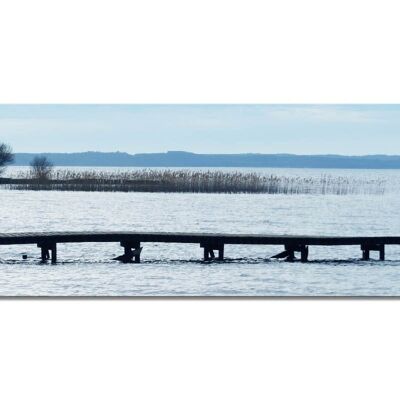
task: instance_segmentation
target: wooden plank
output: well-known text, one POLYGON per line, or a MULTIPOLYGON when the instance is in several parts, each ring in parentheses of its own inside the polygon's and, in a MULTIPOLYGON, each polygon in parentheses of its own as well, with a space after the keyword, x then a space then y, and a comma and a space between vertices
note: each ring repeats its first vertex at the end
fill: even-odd
POLYGON ((360 245, 368 246, 395 245, 400 245, 400 236, 363 237, 351 236, 305 236, 236 234, 194 233, 150 232, 25 232, 21 233, 0 233, 0 245, 48 243, 72 243, 95 242, 153 242, 176 243, 202 243, 212 247, 216 244, 220 245, 225 244, 272 245, 297 246, 308 246, 312 245, 319 246, 360 245))

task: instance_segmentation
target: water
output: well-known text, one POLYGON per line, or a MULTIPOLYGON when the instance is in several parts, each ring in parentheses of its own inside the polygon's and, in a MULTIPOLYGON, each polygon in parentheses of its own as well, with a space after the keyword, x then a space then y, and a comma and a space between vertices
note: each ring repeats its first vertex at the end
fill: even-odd
MULTIPOLYGON (((202 263, 202 250, 198 245, 160 244, 144 244, 141 264, 121 264, 110 259, 123 253, 118 243, 98 244, 59 244, 58 249, 59 262, 56 266, 39 264, 39 249, 34 246, 0 246, 0 295, 5 296, 331 296, 400 296, 400 246, 387 246, 387 261, 360 261, 361 251, 357 246, 333 247, 310 247, 310 264, 277 262, 269 257, 283 250, 280 246, 226 246, 225 253, 227 260, 223 263, 202 263), (22 261, 23 253, 28 254, 28 260, 22 261)), ((263 172, 295 176, 319 176, 323 173, 334 175, 387 180, 386 195, 354 195, 342 196, 328 195, 200 194, 52 192, 0 191, 0 232, 47 231, 114 230, 163 231, 319 235, 400 235, 398 215, 400 187, 400 171, 364 171, 278 170, 263 170, 263 172)))

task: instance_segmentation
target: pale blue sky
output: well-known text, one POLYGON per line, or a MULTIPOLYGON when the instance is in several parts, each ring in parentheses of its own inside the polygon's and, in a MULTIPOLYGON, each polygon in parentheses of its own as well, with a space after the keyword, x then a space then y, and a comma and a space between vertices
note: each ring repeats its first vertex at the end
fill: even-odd
POLYGON ((121 151, 130 153, 161 152, 172 150, 182 150, 200 153, 249 153, 344 154, 400 154, 400 105, 355 105, 351 106, 337 105, 0 105, 0 142, 7 142, 18 152, 60 152, 99 151, 121 151))

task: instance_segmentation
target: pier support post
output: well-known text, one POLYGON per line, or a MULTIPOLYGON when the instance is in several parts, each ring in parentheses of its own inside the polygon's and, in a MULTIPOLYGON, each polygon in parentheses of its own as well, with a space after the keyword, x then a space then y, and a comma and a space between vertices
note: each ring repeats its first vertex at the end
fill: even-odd
POLYGON ((370 252, 373 251, 379 252, 379 257, 380 261, 384 261, 385 259, 385 245, 383 244, 374 245, 368 244, 363 244, 365 245, 361 245, 362 254, 362 258, 365 262, 366 261, 370 260, 370 252))
POLYGON ((140 263, 141 261, 141 257, 140 259, 141 255, 142 247, 140 247, 140 243, 139 242, 135 248, 135 260, 134 258, 135 263, 140 263))
POLYGON ((218 250, 218 257, 219 261, 223 261, 224 259, 224 244, 222 244, 218 250))
MULTIPOLYGON (((49 252, 45 247, 41 247, 41 261, 44 262, 49 258, 49 252)), ((39 245, 38 246, 39 248, 39 245)))
POLYGON ((140 242, 121 242, 120 245, 125 248, 124 249, 124 255, 121 256, 116 258, 115 260, 121 261, 125 263, 132 263, 130 262, 139 263, 141 262, 141 257, 140 259, 142 248, 140 245, 140 242))
POLYGON ((301 246, 301 251, 300 249, 301 255, 301 262, 305 263, 308 262, 309 248, 308 246, 301 246))
POLYGON ((304 263, 308 262, 309 249, 308 246, 304 245, 285 245, 285 249, 287 253, 287 256, 286 261, 291 262, 295 261, 295 252, 300 252, 301 256, 301 262, 304 263))
POLYGON ((285 258, 287 262, 291 262, 295 261, 295 252, 300 252, 301 254, 301 262, 305 263, 308 262, 309 251, 309 247, 306 245, 285 245, 285 251, 282 252, 272 257, 273 258, 277 259, 281 259, 285 258))
POLYGON ((208 261, 209 259, 209 252, 208 248, 204 247, 203 250, 203 259, 204 261, 208 261))
POLYGON ((380 257, 380 261, 384 261, 385 259, 385 245, 380 245, 380 251, 379 249, 380 257))
POLYGON ((204 261, 209 261, 211 259, 215 258, 214 252, 208 247, 204 247, 204 261))
POLYGON ((51 258, 51 262, 54 264, 57 262, 57 244, 55 243, 39 243, 38 242, 37 247, 41 249, 41 260, 43 263, 50 259, 51 258), (50 251, 51 253, 51 257, 50 256, 50 251))
POLYGON ((370 260, 370 250, 366 249, 362 249, 362 258, 365 262, 366 261, 370 260))
POLYGON ((55 243, 53 244, 52 245, 50 251, 51 249, 51 261, 54 265, 57 261, 57 244, 55 243))
POLYGON ((216 259, 214 251, 218 251, 218 260, 223 262, 224 258, 224 244, 218 244, 202 243, 201 242, 200 247, 204 249, 204 261, 208 261, 216 259))
POLYGON ((293 262, 295 259, 295 248, 296 247, 292 246, 285 245, 285 249, 287 254, 286 259, 286 261, 291 262, 293 262))

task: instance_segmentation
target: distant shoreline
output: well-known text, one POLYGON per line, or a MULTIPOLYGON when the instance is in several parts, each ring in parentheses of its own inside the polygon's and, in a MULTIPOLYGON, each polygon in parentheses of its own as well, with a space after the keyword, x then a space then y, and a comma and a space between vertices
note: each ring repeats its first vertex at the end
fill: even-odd
POLYGON ((333 169, 400 169, 400 155, 376 155, 354 156, 332 155, 306 155, 282 154, 201 154, 179 151, 170 151, 165 153, 130 154, 119 152, 48 153, 16 153, 13 166, 28 166, 35 156, 44 155, 57 167, 139 167, 144 168, 148 167, 171 168, 214 168, 218 167, 235 168, 310 168, 333 169))

